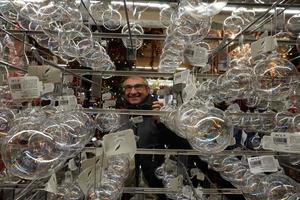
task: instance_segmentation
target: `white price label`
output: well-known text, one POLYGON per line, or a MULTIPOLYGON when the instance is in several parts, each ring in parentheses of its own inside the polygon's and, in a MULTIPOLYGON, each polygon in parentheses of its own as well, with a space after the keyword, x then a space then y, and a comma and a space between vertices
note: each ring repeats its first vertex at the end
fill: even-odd
POLYGON ((15 99, 22 99, 22 94, 21 81, 22 77, 9 77, 8 80, 9 85, 11 93, 12 93, 12 98, 15 99))
POLYGON ((103 147, 105 155, 109 156, 123 154, 128 154, 132 156, 136 153, 136 149, 137 149, 136 145, 135 136, 133 130, 130 129, 126 130, 108 134, 103 137, 103 147))
POLYGON ((32 76, 24 76, 21 82, 22 92, 22 97, 25 98, 34 98, 39 97, 41 92, 40 90, 40 86, 38 77, 32 76))
POLYGON ((111 93, 106 93, 102 94, 102 100, 110 100, 112 97, 111 93))
POLYGON ((67 95, 63 96, 59 96, 58 99, 58 105, 63 107, 66 110, 72 110, 76 108, 77 106, 77 100, 76 96, 72 95, 67 95))
POLYGON ((185 49, 184 54, 190 63, 191 64, 195 66, 205 66, 207 64, 208 60, 208 50, 205 48, 200 46, 194 45, 190 45, 185 49))
POLYGON ((181 72, 179 72, 174 74, 174 84, 185 83, 187 83, 189 77, 190 71, 191 70, 185 70, 181 72))
POLYGON ((265 136, 264 135, 262 144, 264 149, 267 149, 280 152, 295 153, 300 153, 300 133, 298 132, 293 133, 283 132, 285 133, 278 132, 274 132, 270 134, 272 135, 270 136, 265 136))
POLYGON ((264 38, 263 38, 256 41, 251 44, 251 54, 253 58, 254 58, 260 55, 260 54, 270 52, 275 50, 277 46, 277 42, 276 39, 271 36, 269 36, 264 38))
POLYGON ((12 93, 12 98, 15 99, 31 99, 39 97, 41 93, 40 81, 39 81, 38 77, 32 76, 27 76, 25 77, 10 77, 9 79, 9 83, 10 89, 12 93))
POLYGON ((283 145, 285 146, 289 144, 291 142, 287 141, 289 140, 289 135, 286 133, 272 133, 271 136, 273 136, 273 143, 276 145, 283 145))
POLYGON ((273 155, 271 156, 267 155, 269 156, 252 157, 247 159, 250 168, 250 172, 255 174, 259 173, 270 172, 274 172, 278 171, 277 162, 273 155))

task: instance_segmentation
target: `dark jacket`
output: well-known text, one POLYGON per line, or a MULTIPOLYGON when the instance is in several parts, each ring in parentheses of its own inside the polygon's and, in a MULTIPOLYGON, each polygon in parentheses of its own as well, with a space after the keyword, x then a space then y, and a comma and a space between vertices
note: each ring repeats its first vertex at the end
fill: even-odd
MULTIPOLYGON (((135 133, 138 138, 137 144, 138 148, 159 149, 169 148, 170 149, 191 149, 191 147, 188 142, 188 141, 178 136, 170 130, 162 123, 158 122, 151 116, 143 116, 143 122, 135 124, 131 123, 129 120, 131 116, 121 115, 121 121, 125 126, 122 127, 122 129, 127 128, 133 129, 135 133)), ((149 186, 158 188, 163 187, 161 180, 157 179, 154 172, 164 161, 164 155, 136 155, 136 170, 140 165, 145 178, 149 186)), ((131 109, 152 110, 152 105, 153 101, 158 101, 154 98, 150 94, 145 101, 145 102, 139 105, 132 105, 126 102, 123 106, 123 108, 131 109)), ((190 165, 188 163, 194 164, 195 159, 188 160, 186 165, 190 165)), ((165 195, 158 195, 160 200, 164 200, 166 199, 165 195)), ((203 162, 198 165, 201 168, 203 168, 203 162)), ((196 156, 197 161, 200 160, 196 156)))
MULTIPOLYGON (((135 123, 130 122, 130 118, 135 116, 121 115, 121 124, 125 124, 122 129, 129 128, 133 129, 138 139, 137 144, 138 148, 173 148, 182 149, 191 148, 187 141, 179 137, 165 126, 164 124, 159 122, 151 116, 143 116, 143 122, 134 124, 135 123)), ((148 110, 152 110, 152 103, 157 100, 153 96, 149 95, 143 103, 138 105, 132 105, 128 103, 125 103, 125 108, 130 109, 148 110)))

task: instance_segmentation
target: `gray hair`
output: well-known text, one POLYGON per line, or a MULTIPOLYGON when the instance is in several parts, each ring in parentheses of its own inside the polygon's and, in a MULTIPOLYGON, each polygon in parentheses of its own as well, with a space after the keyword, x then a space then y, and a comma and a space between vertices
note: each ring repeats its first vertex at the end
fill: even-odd
POLYGON ((148 87, 149 87, 149 84, 146 78, 141 76, 135 75, 137 76, 129 76, 125 78, 124 79, 122 83, 122 87, 124 87, 124 82, 129 79, 133 79, 138 78, 143 79, 144 84, 148 87))

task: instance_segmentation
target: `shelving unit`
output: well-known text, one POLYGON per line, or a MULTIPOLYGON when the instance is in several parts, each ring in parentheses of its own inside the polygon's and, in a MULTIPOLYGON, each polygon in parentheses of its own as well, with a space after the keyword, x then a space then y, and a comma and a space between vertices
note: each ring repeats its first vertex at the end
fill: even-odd
MULTIPOLYGON (((289 10, 300 10, 300 2, 297 0, 277 0, 272 4, 261 4, 245 2, 233 1, 228 2, 228 6, 232 8, 238 7, 259 8, 263 9, 252 22, 245 26, 241 32, 233 38, 208 36, 204 41, 214 41, 218 42, 219 46, 210 52, 209 61, 215 59, 233 44, 240 44, 240 36, 245 35, 243 42, 251 42, 256 41, 255 37, 251 35, 255 32, 260 32, 268 31, 274 33, 279 31, 275 28, 273 31, 263 27, 270 22, 271 26, 281 12, 276 14, 270 12, 277 8, 282 8, 282 12, 289 10)), ((95 71, 88 69, 74 69, 68 68, 68 64, 56 64, 35 54, 34 56, 37 61, 41 57, 41 63, 49 65, 63 71, 62 83, 65 75, 71 75, 83 81, 87 81, 91 84, 99 87, 100 92, 104 90, 102 76, 110 75, 120 77, 137 76, 156 78, 173 79, 173 73, 161 73, 153 71, 127 71, 123 70, 111 71, 95 71), (86 75, 99 76, 100 79, 96 81, 85 77, 86 75)), ((23 183, 10 184, 0 183, 0 197, 7 198, 20 199, 25 198, 26 200, 33 199, 48 199, 47 193, 41 190, 45 187, 38 185, 35 191, 42 191, 35 193, 36 197, 23 197, 23 193, 29 186, 37 184, 35 181, 27 181, 23 183)), ((158 34, 142 34, 140 35, 132 34, 129 27, 129 34, 124 34, 113 32, 92 32, 93 37, 98 40, 130 38, 131 44, 135 38, 146 40, 164 41, 166 37, 166 33, 158 34)), ((102 114, 114 113, 122 115, 157 116, 163 116, 169 113, 165 111, 141 110, 117 109, 105 109, 95 107, 91 108, 85 108, 80 110, 89 114, 93 114, 104 113, 102 114)), ((149 155, 164 155, 187 156, 196 156, 200 157, 207 156, 195 150, 177 149, 142 149, 138 148, 136 154, 149 155)), ((277 158, 283 158, 291 156, 287 154, 273 151, 263 150, 236 149, 234 150, 226 150, 215 155, 218 156, 252 156, 273 155, 277 158)), ((180 191, 163 188, 129 187, 125 187, 123 193, 136 194, 160 194, 177 193, 180 191)), ((214 187, 212 182, 211 188, 201 188, 202 194, 214 194, 222 196, 231 195, 243 195, 241 190, 233 188, 222 188, 214 187)), ((17 35, 27 36, 38 35, 44 35, 44 31, 29 30, 19 29, 21 30, 0 28, 0 36, 9 35, 14 38, 17 35)), ((28 73, 28 66, 18 67, 0 59, 0 73, 5 72, 4 65, 9 72, 20 71, 24 73, 28 73)), ((274 118, 274 114, 248 113, 235 113, 231 115, 242 117, 249 116, 260 116, 274 118)), ((200 79, 210 79, 218 77, 221 74, 213 73, 200 74, 195 72, 195 76, 200 79)), ((300 175, 300 170, 299 168, 282 163, 282 167, 295 173, 300 175)), ((291 38, 288 40, 278 40, 279 44, 288 44, 293 45, 297 42, 296 38, 291 38)), ((124 0, 125 8, 125 20, 123 23, 129 24, 135 20, 129 18, 126 7, 126 1, 124 0)), ((91 27, 94 26, 98 30, 101 24, 95 23, 91 19, 84 23, 91 27)), ((15 27, 16 23, 1 16, 1 21, 9 24, 15 27)), ((19 41, 24 42, 24 47, 29 48, 34 47, 34 45, 18 38, 19 41)), ((172 1, 155 1, 158 3, 178 4, 177 0, 172 1)), ((222 19, 229 15, 230 11, 226 10, 220 14, 222 19)), ((35 53, 45 53, 46 50, 37 48, 35 53)), ((96 147, 86 147, 85 149, 96 151, 96 147)), ((294 76, 299 81, 299 75, 294 76)), ((143 23, 146 27, 147 22, 143 23)), ((124 7, 120 10, 124 11, 124 7)), ((45 184, 45 181, 40 183, 45 184)), ((208 180, 207 174, 205 174, 208 180)))

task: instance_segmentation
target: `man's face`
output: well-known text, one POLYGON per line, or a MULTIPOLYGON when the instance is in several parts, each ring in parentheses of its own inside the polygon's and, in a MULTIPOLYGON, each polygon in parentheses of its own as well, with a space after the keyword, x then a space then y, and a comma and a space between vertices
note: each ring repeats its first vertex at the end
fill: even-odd
POLYGON ((124 90, 125 95, 124 96, 127 101, 131 104, 136 105, 140 104, 144 102, 149 93, 149 89, 142 78, 138 77, 130 77, 130 78, 126 80, 123 84, 124 90))

